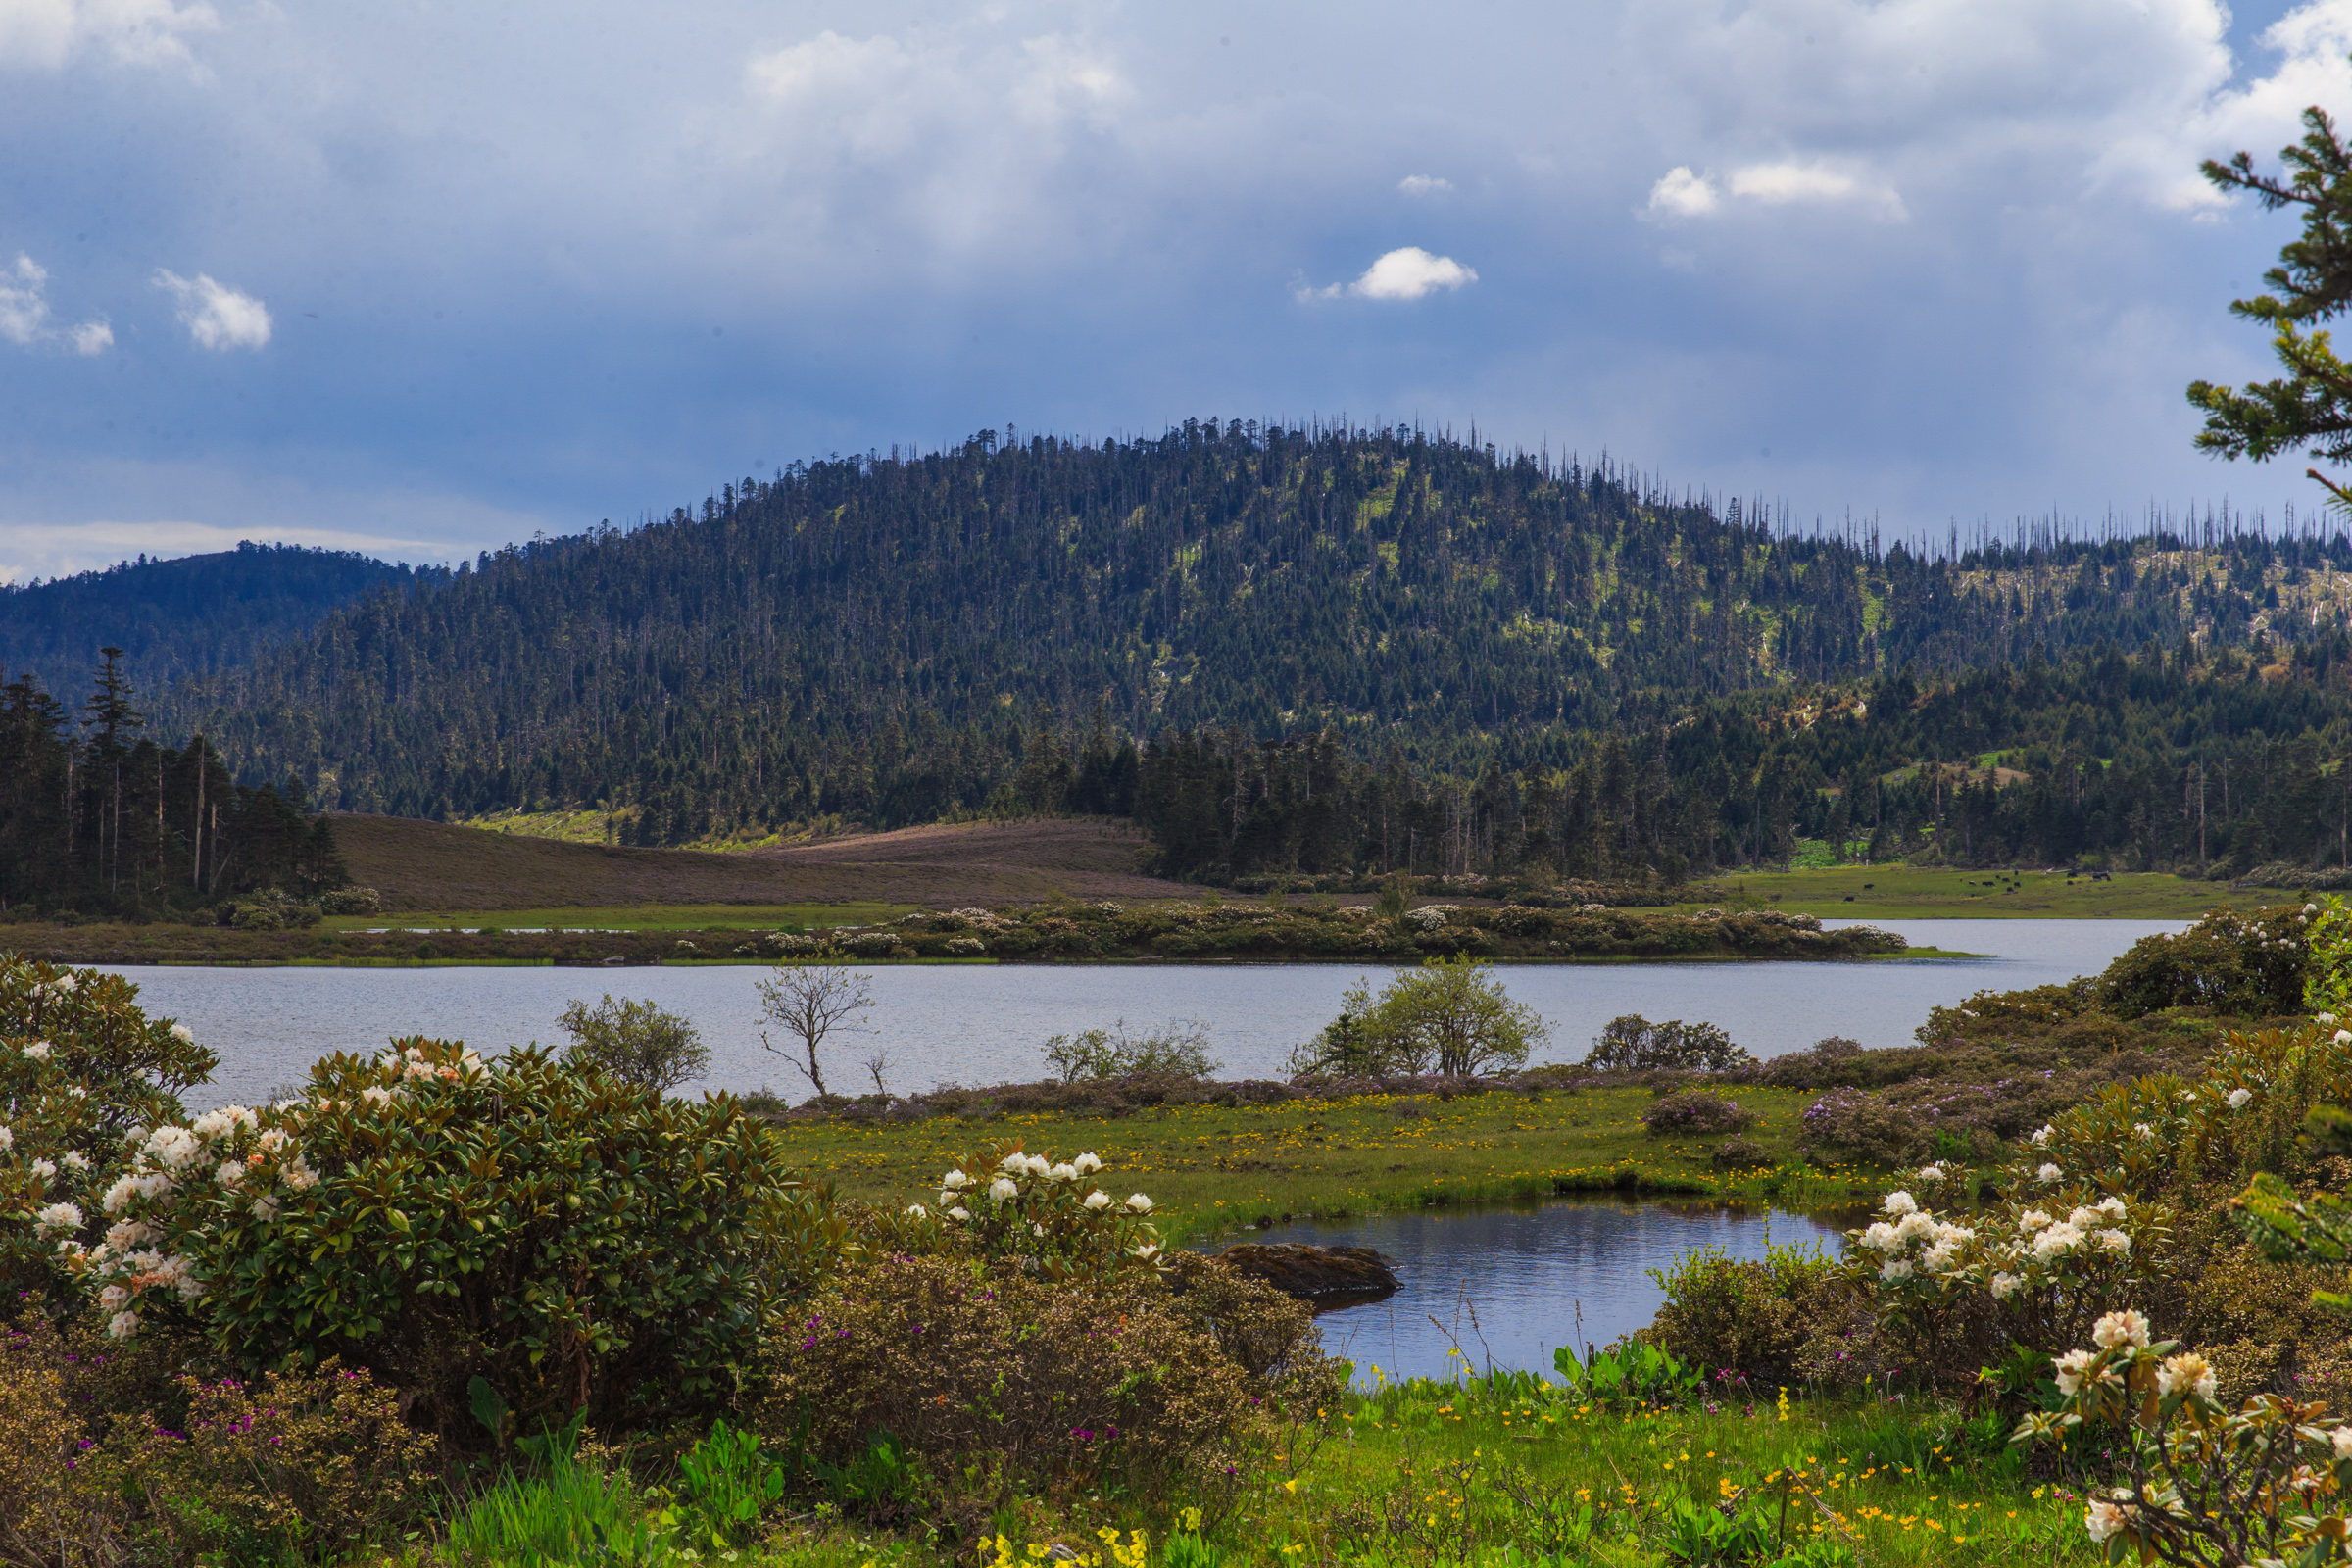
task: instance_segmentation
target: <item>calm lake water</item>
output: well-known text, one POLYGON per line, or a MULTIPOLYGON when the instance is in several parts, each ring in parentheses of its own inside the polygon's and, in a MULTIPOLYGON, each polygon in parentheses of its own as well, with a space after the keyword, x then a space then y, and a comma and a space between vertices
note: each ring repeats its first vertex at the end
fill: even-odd
POLYGON ((1385 1301, 1329 1312, 1318 1320, 1329 1351, 1354 1361, 1357 1386, 1372 1387, 1375 1367, 1391 1381, 1409 1376, 1447 1377, 1465 1363, 1448 1352, 1458 1346, 1475 1374, 1487 1365, 1551 1372, 1555 1348, 1604 1344, 1649 1323, 1664 1296, 1650 1275, 1695 1248, 1712 1246, 1737 1258, 1762 1258, 1767 1245, 1814 1240, 1835 1254, 1841 1233, 1832 1222, 1779 1211, 1650 1201, 1563 1200, 1541 1203, 1410 1211, 1338 1222, 1300 1222, 1252 1235, 1246 1240, 1371 1247, 1391 1258, 1403 1288, 1385 1301))
MULTIPOLYGON (((562 1036, 554 1021, 568 1000, 604 994, 650 999, 696 1021, 712 1053, 712 1072, 701 1087, 807 1093, 787 1062, 761 1050, 756 989, 760 967, 684 968, 126 968, 150 1012, 184 1020, 223 1060, 215 1083, 190 1095, 191 1106, 257 1100, 274 1086, 301 1080, 314 1060, 336 1050, 374 1051, 397 1033, 463 1039, 486 1053, 562 1036)), ((828 1083, 845 1092, 869 1087, 861 1062, 878 1049, 888 1054, 887 1082, 894 1092, 1038 1078, 1048 1036, 1124 1021, 1138 1028, 1186 1017, 1203 1024, 1228 1077, 1276 1076, 1288 1052, 1331 1019, 1351 983, 1385 976, 1382 966, 1274 964, 1226 966, 882 966, 874 971, 870 1030, 829 1051, 828 1083)), ((1552 1038, 1536 1059, 1579 1060, 1608 1019, 1623 1013, 1715 1023, 1763 1057, 1838 1033, 1874 1048, 1906 1044, 1931 1007, 1984 989, 2012 989, 2094 973, 2144 934, 2182 929, 2184 922, 2063 920, 1881 921, 1917 945, 1987 954, 1984 958, 1834 963, 1708 963, 1649 965, 1510 965, 1501 970, 1511 994, 1542 1011, 1552 1038)))

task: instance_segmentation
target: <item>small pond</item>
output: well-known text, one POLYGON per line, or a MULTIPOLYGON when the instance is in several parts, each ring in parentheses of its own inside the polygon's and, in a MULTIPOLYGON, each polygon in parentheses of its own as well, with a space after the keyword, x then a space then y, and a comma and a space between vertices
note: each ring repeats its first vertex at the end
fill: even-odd
POLYGON ((1762 1258, 1767 1245, 1815 1241, 1835 1255, 1842 1230, 1834 1220, 1755 1207, 1606 1199, 1567 1199, 1530 1204, 1492 1204, 1388 1213, 1348 1220, 1294 1222, 1236 1240, 1369 1247, 1391 1259, 1402 1288, 1385 1300, 1327 1312, 1318 1319, 1329 1351, 1353 1361, 1357 1385, 1415 1376, 1445 1378, 1463 1363, 1449 1352, 1458 1345, 1476 1372, 1486 1365, 1549 1372, 1556 1347, 1601 1345, 1649 1324, 1664 1294, 1648 1271, 1665 1269, 1690 1250, 1712 1246, 1737 1258, 1762 1258))

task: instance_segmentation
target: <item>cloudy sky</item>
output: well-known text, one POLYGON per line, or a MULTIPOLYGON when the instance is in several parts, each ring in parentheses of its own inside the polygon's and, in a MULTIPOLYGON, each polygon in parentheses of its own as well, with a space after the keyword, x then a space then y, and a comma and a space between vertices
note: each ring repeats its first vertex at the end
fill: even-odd
POLYGON ((633 4, 404 0, 365 7, 232 0, 0 0, 0 576, 23 577, 254 537, 332 542, 420 561, 693 502, 722 481, 813 454, 952 442, 984 425, 1105 437, 1201 416, 1477 424, 1484 439, 1617 456, 1682 485, 1783 499, 1799 514, 1875 514, 1890 532, 2206 500, 2311 509, 2300 462, 2257 469, 2197 457, 2183 383, 2268 373, 2262 334, 2226 315, 2291 231, 2288 220, 2220 201, 2194 173, 2199 157, 2283 145, 2308 102, 2352 109, 2352 0, 1471 0, 1452 8, 1294 3, 633 4))

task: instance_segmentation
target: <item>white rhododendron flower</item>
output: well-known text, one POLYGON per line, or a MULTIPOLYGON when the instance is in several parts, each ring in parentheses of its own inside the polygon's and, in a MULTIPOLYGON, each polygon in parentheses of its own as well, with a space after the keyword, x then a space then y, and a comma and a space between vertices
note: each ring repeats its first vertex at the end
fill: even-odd
POLYGON ((2019 1276, 2004 1272, 1995 1272, 1991 1278, 1989 1288, 1996 1299, 2006 1299, 2020 1288, 2023 1282, 2019 1276))
POLYGON ((1886 1281, 1896 1281, 1909 1277, 1913 1271, 1913 1266, 1909 1259, 1898 1257, 1889 1258, 1882 1265, 1880 1277, 1886 1281))
POLYGON ((2129 1309, 2105 1313, 2097 1320, 2092 1333, 2093 1342, 2102 1348, 2112 1349, 2122 1345, 2143 1349, 2149 1343, 2149 1326, 2145 1317, 2137 1311, 2129 1309))
POLYGON ((1861 1238, 1862 1245, 1873 1250, 1889 1253, 1900 1248, 1901 1240, 1893 1226, 1884 1221, 1872 1223, 1864 1232, 1861 1238))
POLYGON ((117 1179, 108 1189, 101 1199, 101 1208, 109 1214, 120 1213, 135 1193, 134 1179, 127 1174, 117 1179))
POLYGON ((2127 1206, 2120 1198, 2110 1196, 2096 1205, 2097 1212, 2115 1220, 2121 1220, 2127 1215, 2127 1206))
POLYGON ((1007 1177, 1001 1176, 992 1182, 988 1190, 988 1196, 992 1201, 1003 1203, 1014 1200, 1019 1195, 1019 1190, 1016 1184, 1007 1177))
POLYGON ((2331 1430, 2329 1435, 2333 1453, 2337 1458, 2352 1457, 2352 1427, 2338 1427, 2331 1430))
POLYGON ((2242 1086, 2231 1091, 2227 1097, 2227 1103, 2233 1110, 2242 1108, 2252 1098, 2252 1092, 2242 1086))
POLYGON ((941 1180, 941 1188, 950 1191, 961 1191, 973 1184, 973 1179, 958 1168, 950 1170, 941 1180))
POLYGON ((905 1211, 908 1216, 918 1219, 928 1218, 928 1210, 920 1202, 908 1204, 905 1211))
POLYGON ((1044 1177, 1050 1174, 1053 1167, 1050 1161, 1042 1156, 1029 1156, 1025 1163, 1028 1173, 1034 1177, 1044 1177))
POLYGON ((215 1180, 223 1187, 235 1187, 242 1181, 248 1167, 241 1161, 233 1158, 224 1160, 216 1168, 215 1180))
POLYGON ((948 1211, 950 1217, 959 1222, 968 1222, 972 1217, 969 1210, 959 1204, 948 1211))
POLYGON ((83 1211, 76 1205, 70 1202, 56 1202, 41 1208, 34 1216, 36 1227, 43 1232, 75 1230, 81 1227, 85 1219, 83 1211))
POLYGON ((55 1163, 45 1158, 36 1158, 29 1163, 28 1168, 31 1173, 45 1182, 55 1175, 58 1167, 55 1163))
POLYGON ((1078 1179, 1078 1173, 1072 1164, 1066 1162, 1054 1165, 1044 1174, 1050 1179, 1059 1182, 1074 1181, 1078 1179))
POLYGON ((2031 1234, 2052 1223, 2051 1216, 2041 1210, 2030 1208, 2026 1210, 2019 1216, 2018 1223, 2021 1233, 2031 1234))
POLYGON ((169 1033, 171 1038, 183 1044, 193 1043, 193 1035, 191 1030, 183 1023, 174 1022, 170 1028, 169 1033))
POLYGON ((1921 1262, 1931 1273, 1940 1274, 1950 1271, 1956 1262, 1957 1252, 1956 1244, 1950 1241, 1939 1241, 1922 1253, 1921 1262))
POLYGON ((2332 1043, 2340 1045, 2347 1044, 2352 1044, 2352 1030, 2337 1029, 2332 1036, 2332 1043))
POLYGON ((2044 1162, 2036 1171, 2037 1180, 2045 1184, 2055 1184, 2063 1178, 2063 1169, 2054 1163, 2044 1162))
POLYGON ((2128 1517, 2124 1508, 2106 1498, 2090 1498, 2086 1505, 2085 1528, 2093 1543, 2103 1544, 2125 1527, 2128 1517))
POLYGON ((2054 1135, 2054 1127, 2049 1124, 2045 1124, 2032 1135, 2032 1141, 2036 1147, 2046 1146, 2054 1135))
POLYGON ((2061 1393, 2071 1396, 2081 1391, 2082 1375, 2094 1357, 2091 1351, 2078 1348, 2069 1351, 2057 1358, 2054 1367, 2054 1376, 2061 1393))
POLYGON ((316 1186, 318 1180, 317 1173, 298 1154, 280 1166, 279 1178, 290 1190, 301 1191, 316 1186))
POLYGON ((1915 1210, 1904 1215, 1894 1226, 1897 1236, 1906 1242, 1936 1234, 1938 1225, 1931 1215, 1915 1210))
POLYGON ((197 1158, 202 1151, 197 1137, 189 1128, 167 1124, 155 1130, 143 1143, 142 1152, 167 1170, 183 1168, 197 1158))
POLYGON ((1091 1152, 1079 1153, 1073 1163, 1074 1167, 1081 1176, 1099 1173, 1102 1167, 1102 1162, 1097 1154, 1091 1152))
POLYGON ((0 1152, 13 1149, 14 1141, 13 1130, 5 1125, 0 1125, 0 1152))
POLYGON ((266 1193, 255 1199, 250 1206, 251 1213, 265 1222, 273 1221, 279 1211, 279 1201, 274 1194, 266 1193))
POLYGON ((1027 1155, 1016 1152, 1005 1156, 1000 1163, 1000 1169, 1004 1172, 1015 1174, 1024 1173, 1027 1168, 1027 1155))
POLYGON ((61 1162, 66 1168, 77 1172, 87 1171, 90 1163, 86 1155, 77 1151, 69 1151, 60 1156, 61 1162))
POLYGON ((1098 1212, 1109 1206, 1112 1200, 1109 1195, 1098 1189, 1089 1193, 1084 1201, 1084 1207, 1098 1212))
POLYGON ((1153 1207, 1152 1200, 1146 1195, 1140 1192, 1132 1195, 1126 1202, 1126 1207, 1139 1214, 1148 1212, 1153 1207))
POLYGON ((2096 1239, 2101 1249, 2118 1256, 2128 1256, 2131 1250, 2131 1239, 2124 1231, 2109 1229, 2098 1232, 2096 1239))
POLYGON ((24 1048, 24 1054, 36 1060, 46 1060, 51 1057, 53 1047, 47 1042, 37 1042, 24 1048))
POLYGON ((135 1334, 140 1321, 133 1311, 117 1311, 109 1320, 107 1332, 112 1337, 119 1340, 130 1338, 135 1334))
POLYGON ((1908 1191, 1897 1190, 1886 1195, 1882 1203, 1883 1212, 1891 1216, 1903 1216, 1915 1212, 1918 1205, 1908 1191))
MULTIPOLYGON (((2180 1392, 2190 1392, 2207 1400, 2214 1399, 2218 1384, 2216 1373, 2203 1356, 2191 1351, 2166 1358, 2158 1370, 2158 1386, 2161 1396, 2180 1392)), ((2340 1456, 2346 1451, 2346 1443, 2339 1438, 2337 1451, 2340 1456)))
POLYGON ((1918 1171, 1918 1180, 1928 1183, 1938 1183, 1944 1180, 1946 1174, 1940 1165, 1932 1163, 1918 1171))
POLYGON ((2062 1255, 2081 1244, 2084 1239, 2082 1231, 2070 1224, 2054 1224, 2037 1233, 2033 1244, 2033 1252, 2037 1259, 2046 1262, 2062 1255))
POLYGON ((388 1102, 394 1098, 394 1092, 389 1088, 379 1085, 367 1088, 362 1091, 360 1098, 371 1104, 379 1106, 388 1102))

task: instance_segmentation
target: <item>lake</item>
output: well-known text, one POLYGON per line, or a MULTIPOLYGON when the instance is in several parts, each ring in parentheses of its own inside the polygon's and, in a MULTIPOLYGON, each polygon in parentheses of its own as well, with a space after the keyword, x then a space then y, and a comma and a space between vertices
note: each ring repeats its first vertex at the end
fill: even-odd
MULTIPOLYGON (((464 1039, 484 1052, 563 1038, 554 1021, 568 1000, 604 994, 650 999, 694 1020, 713 1054, 706 1088, 772 1088, 800 1099, 808 1088, 760 1043, 757 966, 624 968, 223 968, 140 966, 118 970, 139 985, 145 1008, 183 1021, 223 1059, 217 1080, 187 1097, 192 1107, 258 1100, 273 1087, 301 1080, 317 1057, 338 1050, 372 1051, 398 1033, 464 1039)), ((861 1063, 878 1049, 890 1058, 885 1078, 893 1092, 1039 1078, 1047 1037, 1120 1021, 1143 1027, 1181 1017, 1201 1022, 1228 1077, 1277 1077, 1287 1052, 1330 1021, 1350 984, 1387 971, 1363 963, 1200 966, 1103 965, 877 966, 870 1030, 830 1051, 830 1086, 847 1092, 871 1087, 861 1063)), ((1502 966, 1509 993, 1542 1012, 1553 1038, 1535 1059, 1579 1060, 1608 1019, 1624 1013, 1716 1023, 1761 1057, 1786 1053, 1836 1033, 1875 1048, 1907 1044, 1930 1008, 1984 989, 2023 988, 2096 972, 2142 935, 2183 929, 2185 922, 2098 920, 1879 921, 1918 945, 1986 954, 1983 958, 1884 961, 1502 966)))
POLYGON ((1446 1378, 1464 1364, 1551 1372, 1555 1348, 1598 1346, 1649 1324, 1665 1295, 1647 1271, 1666 1268, 1693 1248, 1714 1247, 1734 1257, 1761 1259, 1769 1243, 1815 1242, 1835 1256, 1842 1232, 1832 1221, 1760 1208, 1607 1199, 1570 1199, 1540 1203, 1413 1210, 1340 1221, 1301 1222, 1250 1234, 1246 1240, 1371 1247, 1392 1259, 1402 1288, 1385 1300, 1327 1313, 1318 1319, 1327 1350, 1354 1361, 1357 1386, 1372 1387, 1375 1367, 1391 1381, 1412 1376, 1446 1378))

